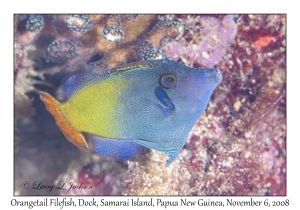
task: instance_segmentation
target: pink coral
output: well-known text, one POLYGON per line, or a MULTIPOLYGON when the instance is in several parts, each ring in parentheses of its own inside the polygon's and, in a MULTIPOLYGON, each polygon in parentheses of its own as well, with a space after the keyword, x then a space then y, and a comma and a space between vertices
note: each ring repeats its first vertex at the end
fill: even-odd
POLYGON ((111 161, 103 161, 106 159, 100 159, 100 161, 96 161, 88 163, 83 166, 75 165, 77 164, 70 165, 70 168, 64 173, 59 176, 56 181, 56 186, 61 187, 60 192, 61 195, 120 195, 122 188, 122 183, 127 173, 124 167, 123 167, 112 159, 111 161), (113 167, 118 167, 118 169, 114 169, 113 167))
POLYGON ((186 26, 187 30, 187 34, 178 40, 169 42, 163 47, 164 52, 169 59, 173 59, 178 60, 180 57, 183 61, 187 60, 188 64, 194 63, 195 62, 201 65, 208 67, 212 67, 216 65, 222 58, 226 53, 229 46, 234 42, 237 31, 237 26, 234 20, 234 15, 225 15, 222 19, 213 17, 205 16, 199 16, 188 18, 182 18, 186 26))

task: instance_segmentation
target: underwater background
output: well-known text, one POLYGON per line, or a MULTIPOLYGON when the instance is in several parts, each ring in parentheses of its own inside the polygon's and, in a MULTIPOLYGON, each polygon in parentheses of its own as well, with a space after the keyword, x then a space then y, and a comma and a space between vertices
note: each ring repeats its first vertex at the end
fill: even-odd
POLYGON ((14 16, 14 124, 15 128, 14 145, 14 195, 286 195, 286 15, 282 14, 264 15, 260 14, 224 15, 95 15, 49 15, 19 14, 14 16), (127 161, 101 157, 83 152, 66 140, 38 96, 38 91, 43 90, 55 96, 57 88, 64 78, 88 65, 100 66, 108 71, 118 65, 140 60, 157 59, 163 58, 174 60, 195 68, 205 67, 218 68, 223 72, 223 80, 214 93, 205 112, 199 119, 190 134, 185 145, 174 162, 169 167, 165 166, 167 155, 146 148, 144 154, 127 161), (24 184, 57 185, 62 182, 69 186, 72 181, 78 185, 82 184, 92 186, 92 189, 73 189, 71 190, 26 188, 24 184))

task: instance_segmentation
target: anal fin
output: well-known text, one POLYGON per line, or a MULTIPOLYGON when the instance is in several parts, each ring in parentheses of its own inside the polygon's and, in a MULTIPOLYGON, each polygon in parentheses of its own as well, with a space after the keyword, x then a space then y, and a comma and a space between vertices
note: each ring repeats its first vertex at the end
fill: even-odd
POLYGON ((60 103, 49 94, 45 92, 41 91, 38 93, 40 94, 40 98, 44 103, 46 106, 47 110, 51 113, 55 120, 58 126, 68 140, 81 149, 85 151, 89 151, 88 145, 83 135, 79 132, 73 129, 72 127, 67 121, 61 113, 59 109, 60 103))
POLYGON ((96 154, 100 156, 112 156, 121 159, 128 159, 135 156, 141 152, 142 146, 138 144, 131 140, 108 139, 96 136, 92 136, 92 139, 93 149, 96 154))
POLYGON ((163 152, 167 154, 169 159, 167 160, 166 165, 167 166, 168 166, 175 160, 179 153, 182 148, 183 148, 184 144, 183 145, 179 144, 175 144, 173 143, 178 141, 171 140, 167 142, 160 141, 158 142, 143 140, 135 140, 136 143, 145 147, 148 148, 156 150, 160 152, 163 152))

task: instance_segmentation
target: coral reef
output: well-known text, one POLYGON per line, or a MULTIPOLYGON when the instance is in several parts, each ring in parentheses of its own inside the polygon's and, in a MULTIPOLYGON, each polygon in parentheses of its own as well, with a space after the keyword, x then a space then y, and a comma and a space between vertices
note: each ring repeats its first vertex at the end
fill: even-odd
POLYGON ((66 20, 65 18, 65 22, 68 28, 74 32, 79 32, 86 33, 88 31, 92 30, 93 26, 91 19, 86 15, 70 15, 66 20))
POLYGON ((286 24, 286 15, 102 15, 82 15, 15 15, 15 52, 14 73, 15 127, 15 194, 26 195, 194 195, 286 195, 286 56, 285 52, 286 24), (118 65, 134 61, 165 58, 181 62, 190 67, 210 67, 219 68, 223 74, 223 81, 214 93, 206 110, 192 130, 183 149, 177 158, 169 167, 165 167, 166 155, 155 151, 146 150, 139 156, 126 162, 120 162, 112 158, 102 158, 80 151, 66 140, 55 124, 53 119, 39 100, 36 91, 42 90, 54 95, 57 88, 64 77, 89 65, 94 66, 101 71, 110 71, 118 65), (81 183, 92 186, 92 190, 76 189, 68 191, 54 190, 50 192, 33 189, 23 189, 21 184, 25 181, 33 182, 38 180, 57 185, 60 181, 81 183))
POLYGON ((213 17, 205 16, 198 16, 186 19, 187 20, 183 21, 186 28, 185 35, 178 40, 169 42, 162 48, 168 58, 173 60, 177 60, 180 58, 187 65, 191 65, 195 62, 199 65, 207 67, 213 67, 220 62, 222 58, 226 53, 228 47, 234 42, 237 31, 237 26, 234 20, 234 15, 225 15, 221 20, 217 18, 213 17))
POLYGON ((193 41, 189 38, 194 36, 197 26, 188 30, 178 42, 172 41, 163 46, 165 54, 194 66, 210 64, 221 69, 225 75, 221 86, 215 93, 204 115, 199 120, 190 134, 185 149, 181 151, 176 161, 167 168, 163 168, 164 157, 156 152, 151 153, 139 162, 129 162, 130 174, 126 181, 125 195, 220 195, 286 195, 286 149, 285 76, 286 72, 285 53, 285 15, 279 15, 249 15, 217 17, 188 16, 172 17, 182 20, 185 24, 199 22, 203 28, 202 35, 193 41), (211 53, 211 49, 219 49, 206 57, 196 56, 197 50, 188 54, 183 53, 197 45, 202 47, 202 53, 211 53), (217 30, 214 26, 222 24, 231 29, 225 30, 220 27, 217 34, 205 34, 203 32, 217 30), (207 41, 207 36, 214 36, 215 41, 207 41), (211 55, 215 52, 223 54, 219 56, 211 55), (266 40, 265 36, 272 37, 271 41, 266 40), (232 43, 235 35, 235 43, 232 43))
POLYGON ((127 14, 129 15, 105 15, 104 18, 104 22, 103 37, 106 41, 111 42, 117 42, 121 41, 124 37, 124 33, 122 29, 121 24, 123 22, 129 22, 132 20, 133 20, 139 16, 140 15, 133 15, 127 14))
POLYGON ((104 158, 97 158, 100 160, 95 160, 83 166, 75 163, 71 163, 68 170, 64 173, 59 176, 55 182, 56 186, 60 186, 62 188, 60 192, 61 195, 121 195, 123 187, 123 183, 128 172, 127 173, 126 165, 117 162, 113 159, 108 160, 104 158))
POLYGON ((27 30, 28 29, 31 32, 35 32, 37 33, 41 31, 44 26, 44 20, 43 16, 39 15, 35 16, 33 16, 28 19, 25 26, 27 30))

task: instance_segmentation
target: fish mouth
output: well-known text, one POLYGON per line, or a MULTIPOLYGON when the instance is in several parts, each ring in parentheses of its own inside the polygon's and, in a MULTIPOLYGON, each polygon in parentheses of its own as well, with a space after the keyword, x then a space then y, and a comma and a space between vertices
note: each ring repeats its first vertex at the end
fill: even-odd
POLYGON ((219 69, 213 68, 203 68, 201 69, 195 69, 198 70, 194 72, 194 74, 189 75, 184 78, 180 78, 180 81, 184 81, 188 87, 190 83, 194 83, 196 87, 200 87, 202 88, 204 84, 210 86, 215 87, 219 85, 222 81, 223 78, 222 73, 219 69))
POLYGON ((205 69, 205 76, 206 76, 214 81, 216 82, 214 83, 220 84, 223 78, 222 73, 219 69, 216 69, 209 68, 205 69))

